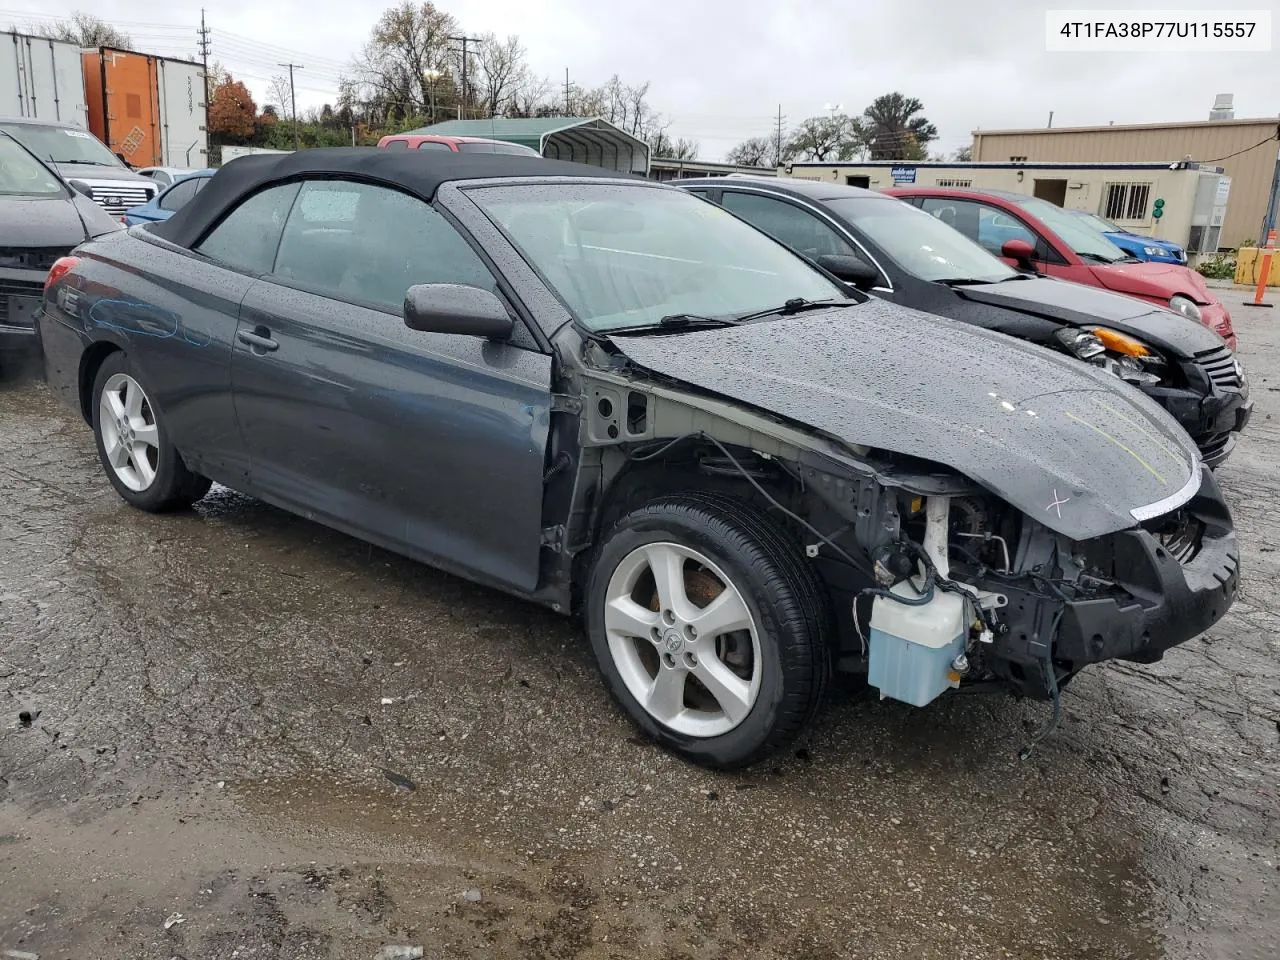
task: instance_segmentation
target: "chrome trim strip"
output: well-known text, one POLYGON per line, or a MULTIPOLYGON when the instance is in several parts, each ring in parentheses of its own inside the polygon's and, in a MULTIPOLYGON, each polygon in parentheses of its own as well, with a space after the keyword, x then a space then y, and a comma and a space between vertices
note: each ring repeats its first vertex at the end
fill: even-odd
POLYGON ((1191 477, 1179 491, 1159 501, 1143 506, 1134 508, 1129 511, 1136 521, 1141 522, 1160 516, 1180 506, 1188 501, 1198 492, 1203 480, 1203 468, 1200 458, 1197 453, 1194 461, 1191 477))

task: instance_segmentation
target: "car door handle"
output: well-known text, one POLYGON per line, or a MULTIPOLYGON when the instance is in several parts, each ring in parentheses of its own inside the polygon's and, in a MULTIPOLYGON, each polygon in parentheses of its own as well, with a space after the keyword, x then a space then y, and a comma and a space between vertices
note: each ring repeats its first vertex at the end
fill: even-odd
POLYGON ((278 342, 266 335, 265 328, 257 328, 264 332, 238 331, 237 338, 242 344, 264 351, 275 351, 279 346, 278 342))

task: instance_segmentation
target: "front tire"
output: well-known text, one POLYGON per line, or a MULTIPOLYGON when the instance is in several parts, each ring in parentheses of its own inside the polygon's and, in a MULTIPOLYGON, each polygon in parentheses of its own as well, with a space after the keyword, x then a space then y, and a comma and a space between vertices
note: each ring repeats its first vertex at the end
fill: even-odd
POLYGON ((653 739, 701 765, 735 769, 756 763, 790 742, 809 725, 821 704, 831 674, 830 607, 821 584, 792 539, 767 519, 722 494, 692 493, 656 500, 623 516, 604 539, 589 575, 586 598, 587 633, 609 690, 636 723, 653 739))
POLYGON ((122 498, 131 505, 150 512, 163 512, 190 506, 208 493, 211 481, 189 470, 178 451, 169 440, 163 420, 127 355, 116 351, 104 361, 95 378, 92 397, 93 427, 99 456, 108 478, 122 498))

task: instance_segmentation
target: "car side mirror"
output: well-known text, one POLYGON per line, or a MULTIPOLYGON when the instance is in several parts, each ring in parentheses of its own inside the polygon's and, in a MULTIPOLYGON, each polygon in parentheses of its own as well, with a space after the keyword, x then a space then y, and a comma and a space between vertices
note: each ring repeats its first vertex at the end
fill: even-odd
POLYGON ((404 300, 404 320, 407 327, 418 331, 503 339, 511 335, 514 323, 503 302, 492 292, 471 286, 452 284, 420 284, 409 287, 404 300))
POLYGON ((1034 262, 1034 248, 1031 243, 1022 239, 1014 238, 1005 241, 1001 248, 1002 256, 1015 262, 1020 269, 1032 272, 1038 272, 1034 262))
POLYGON ((857 257, 850 255, 820 255, 816 261, 818 265, 839 279, 849 283, 860 289, 868 289, 876 285, 880 278, 879 270, 857 257))

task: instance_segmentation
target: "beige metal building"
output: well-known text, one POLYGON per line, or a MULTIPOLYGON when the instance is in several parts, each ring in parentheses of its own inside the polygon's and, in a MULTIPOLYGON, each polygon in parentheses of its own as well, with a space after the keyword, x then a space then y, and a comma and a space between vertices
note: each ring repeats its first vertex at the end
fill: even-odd
POLYGON ((1256 119, 1220 119, 1195 122, 983 131, 973 131, 972 161, 980 162, 1014 162, 1039 163, 1170 162, 1189 158, 1204 164, 1219 164, 1231 179, 1231 196, 1219 243, 1225 247, 1237 247, 1243 240, 1257 239, 1264 219, 1280 142, 1280 122, 1275 118, 1256 119))
POLYGON ((786 176, 877 189, 902 186, 990 189, 1036 196, 1063 207, 1095 213, 1131 231, 1181 243, 1190 255, 1214 253, 1223 242, 1218 233, 1236 199, 1234 185, 1219 166, 1202 167, 1193 163, 1153 163, 925 163, 880 161, 863 163, 796 162, 783 167, 786 176), (1156 199, 1164 199, 1163 218, 1154 218, 1153 211, 1156 199))

